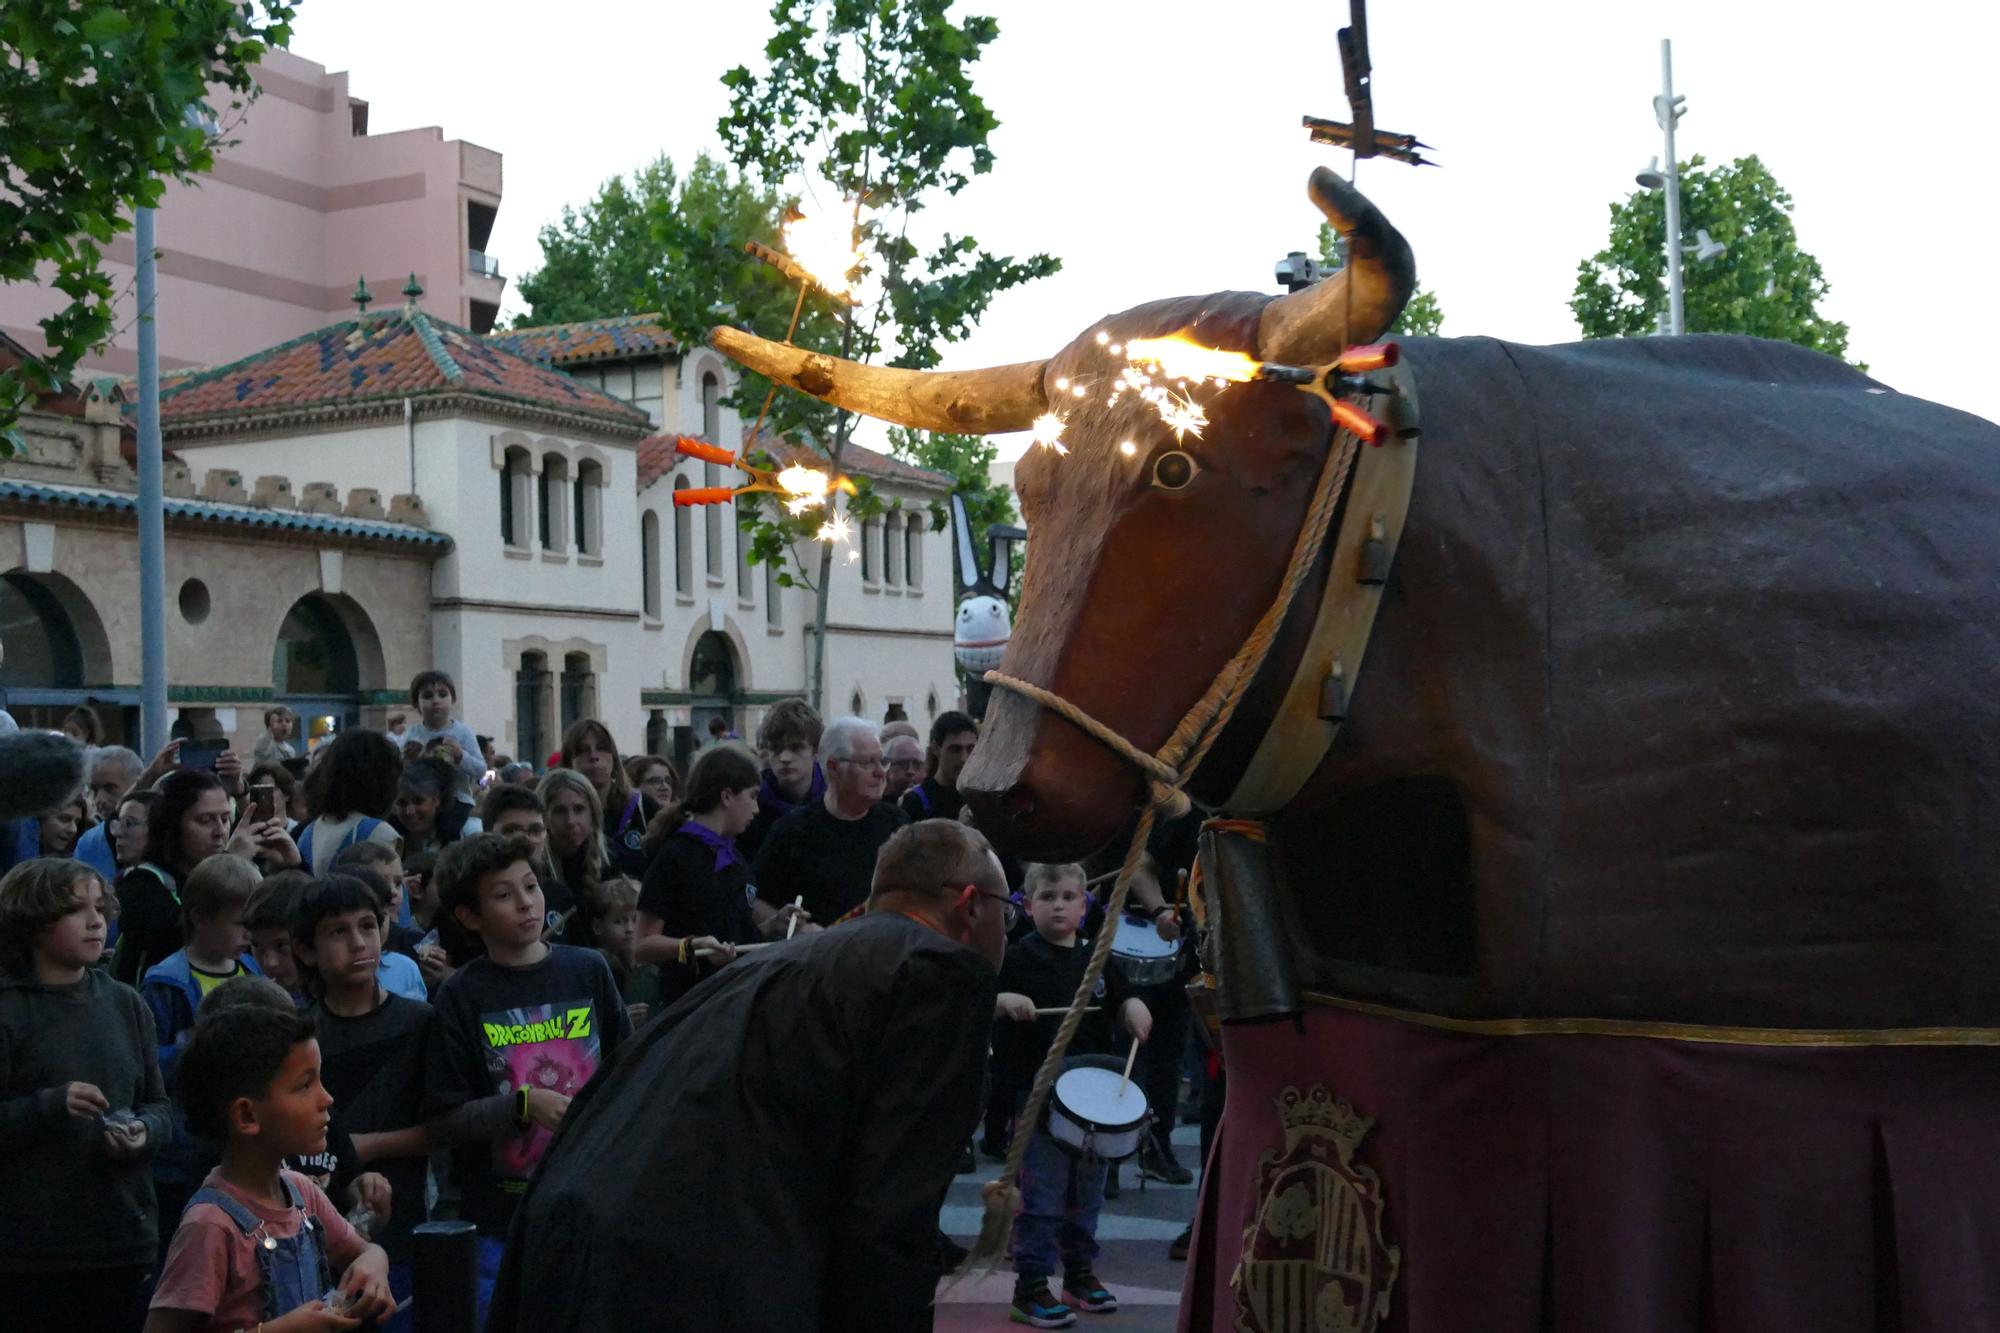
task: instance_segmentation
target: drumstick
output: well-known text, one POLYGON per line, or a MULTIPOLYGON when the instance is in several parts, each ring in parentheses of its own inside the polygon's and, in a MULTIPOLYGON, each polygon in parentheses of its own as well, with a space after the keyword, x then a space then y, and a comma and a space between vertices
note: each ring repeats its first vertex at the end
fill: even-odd
POLYGON ((1128 1054, 1117 1095, 1121 1100, 1129 1083, 1131 1075, 1141 1043, 1135 1038, 1128 1054))
MULTIPOLYGON (((1037 1016, 1045 1016, 1066 1014, 1069 1009, 1067 1005, 1062 1006, 1038 1007, 1034 1011, 1037 1016)), ((1101 1006, 1092 1005, 1085 1008, 1083 1012, 1097 1012, 1101 1006)))
POLYGON ((795 910, 789 922, 785 938, 789 940, 796 929, 799 920, 798 911, 802 910, 803 894, 799 894, 795 899, 793 906, 795 910))
MULTIPOLYGON (((773 940, 753 943, 742 944, 734 946, 735 952, 739 954, 768 947, 777 942, 773 940)), ((695 956, 701 958, 720 956, 723 951, 714 949, 700 948, 693 951, 695 956)))

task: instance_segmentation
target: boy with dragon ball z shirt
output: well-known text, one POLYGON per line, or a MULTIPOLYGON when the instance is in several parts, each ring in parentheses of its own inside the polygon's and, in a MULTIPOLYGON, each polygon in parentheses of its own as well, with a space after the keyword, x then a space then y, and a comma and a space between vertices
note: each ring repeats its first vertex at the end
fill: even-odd
POLYGON ((485 953, 448 977, 434 995, 435 1020, 428 1060, 424 1120, 450 1117, 458 1133, 456 1167, 462 1190, 461 1216, 479 1231, 479 1326, 483 1322, 513 1212, 569 1103, 632 1030, 612 972, 598 952, 543 942, 544 902, 525 839, 484 833, 446 848, 433 874, 440 909, 482 940, 485 953))

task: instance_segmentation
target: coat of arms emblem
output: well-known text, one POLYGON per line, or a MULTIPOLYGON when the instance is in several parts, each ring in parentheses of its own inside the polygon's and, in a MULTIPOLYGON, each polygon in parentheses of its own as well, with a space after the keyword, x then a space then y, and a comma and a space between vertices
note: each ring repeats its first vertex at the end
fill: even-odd
POLYGON ((1378 1174, 1353 1160, 1359 1145, 1374 1123, 1318 1085, 1308 1095, 1288 1087, 1277 1101, 1285 1139, 1284 1149, 1264 1152, 1258 1164, 1258 1208, 1245 1237, 1232 1284, 1236 1299, 1236 1333, 1374 1333, 1388 1317, 1391 1292, 1400 1264, 1400 1249, 1387 1243, 1383 1228, 1385 1204, 1378 1174))

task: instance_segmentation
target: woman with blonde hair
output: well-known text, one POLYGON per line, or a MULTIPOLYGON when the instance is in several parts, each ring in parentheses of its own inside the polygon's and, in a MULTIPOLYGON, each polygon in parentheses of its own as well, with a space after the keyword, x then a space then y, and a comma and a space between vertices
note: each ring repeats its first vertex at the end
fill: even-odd
POLYGON ((642 847, 646 828, 661 807, 643 793, 634 790, 608 727, 599 720, 583 718, 566 729, 556 761, 557 768, 573 770, 584 776, 593 788, 600 807, 599 827, 604 836, 609 865, 618 873, 638 880, 643 874, 647 863, 642 847))
POLYGON ((545 808, 548 858, 575 903, 559 934, 563 943, 595 949, 594 919, 598 914, 598 888, 611 873, 612 860, 603 835, 603 810, 596 787, 579 770, 559 767, 544 775, 537 789, 545 808))

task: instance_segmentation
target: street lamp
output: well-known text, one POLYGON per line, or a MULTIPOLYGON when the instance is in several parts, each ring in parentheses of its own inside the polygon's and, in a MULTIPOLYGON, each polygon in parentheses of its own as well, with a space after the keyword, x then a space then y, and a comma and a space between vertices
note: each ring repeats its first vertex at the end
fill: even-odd
POLYGON ((1661 41, 1663 93, 1652 100, 1656 119, 1664 134, 1665 167, 1656 156, 1634 176, 1637 184, 1647 190, 1664 190, 1666 211, 1666 249, 1669 295, 1668 308, 1661 332, 1677 335, 1685 333, 1684 296, 1682 267, 1684 250, 1692 250, 1698 262, 1710 262, 1726 252, 1726 245, 1714 240, 1705 229, 1697 229, 1697 242, 1693 247, 1682 244, 1681 232, 1679 180, 1674 131, 1685 110, 1685 97, 1673 94, 1670 38, 1661 41))

